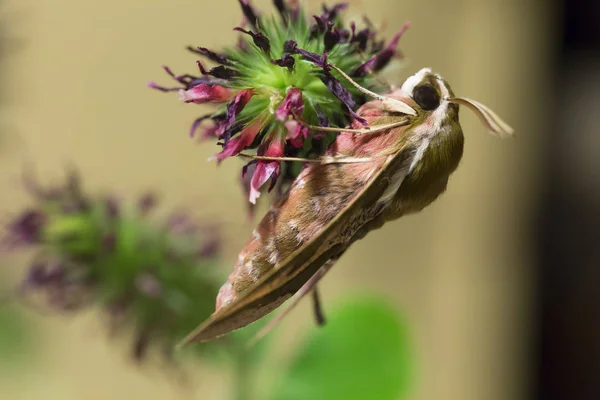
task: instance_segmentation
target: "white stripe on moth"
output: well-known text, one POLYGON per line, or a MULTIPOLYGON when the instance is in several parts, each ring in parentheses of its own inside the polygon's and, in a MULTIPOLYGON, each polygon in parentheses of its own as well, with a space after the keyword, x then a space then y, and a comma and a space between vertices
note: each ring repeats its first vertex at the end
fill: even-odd
POLYGON ((415 74, 406 79, 406 80, 401 87, 401 91, 405 94, 412 97, 413 91, 416 85, 421 82, 426 75, 432 73, 432 70, 429 68, 423 68, 415 74))
POLYGON ((437 75, 436 75, 438 86, 440 90, 441 94, 441 100, 439 105, 428 119, 431 120, 431 124, 433 128, 433 134, 440 130, 443 122, 446 117, 449 102, 447 100, 450 96, 449 92, 442 79, 437 75))
MULTIPOLYGON (((396 194, 400 187, 404 179, 408 174, 407 169, 404 165, 403 167, 394 172, 389 184, 381 196, 378 201, 379 204, 388 204, 393 198, 396 194)), ((393 157, 392 155, 388 157, 393 157)))

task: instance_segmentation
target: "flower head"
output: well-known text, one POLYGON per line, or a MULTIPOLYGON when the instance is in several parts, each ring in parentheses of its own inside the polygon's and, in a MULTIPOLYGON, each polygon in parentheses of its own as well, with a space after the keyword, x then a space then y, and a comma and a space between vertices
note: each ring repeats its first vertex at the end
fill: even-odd
POLYGON ((26 184, 36 203, 11 220, 0 245, 12 249, 24 247, 34 249, 36 253, 20 289, 21 296, 42 295, 51 309, 59 311, 72 311, 97 305, 107 314, 111 327, 124 332, 133 332, 132 354, 140 361, 149 350, 158 348, 164 354, 171 355, 174 345, 201 320, 209 316, 214 309, 214 299, 223 278, 216 269, 221 243, 218 227, 213 224, 196 222, 189 215, 180 212, 171 214, 162 222, 152 220, 152 213, 157 205, 157 196, 153 193, 146 194, 130 205, 121 202, 114 196, 90 196, 83 191, 77 176, 73 170, 66 185, 45 189, 28 178, 26 184))
MULTIPOLYGON (((329 65, 335 65, 365 87, 377 86, 373 74, 384 68, 397 53, 396 47, 405 27, 387 44, 378 38, 371 25, 359 29, 354 22, 346 26, 340 16, 348 4, 342 3, 328 7, 324 5, 320 14, 308 17, 295 1, 273 0, 279 17, 265 17, 253 7, 249 0, 239 0, 244 18, 244 26, 233 29, 241 35, 237 48, 229 48, 219 53, 200 47, 187 47, 195 54, 218 65, 208 69, 198 60, 200 75, 175 75, 168 67, 164 69, 179 84, 174 87, 163 87, 151 82, 150 87, 166 92, 179 91, 181 100, 187 103, 217 103, 217 111, 199 118, 192 124, 191 135, 203 128, 202 138, 217 138, 223 149, 216 157, 219 161, 242 153, 277 156, 309 157, 318 155, 323 146, 315 146, 316 142, 331 142, 336 135, 309 131, 305 125, 322 125, 342 127, 354 120, 364 124, 365 120, 354 112, 366 100, 353 86, 344 80, 329 65), (212 121, 212 125, 202 128, 202 123, 212 121)), ((265 183, 271 179, 271 189, 280 176, 289 181, 300 170, 289 162, 284 165, 280 161, 258 160, 254 168, 243 168, 250 175, 249 201, 254 204, 265 183), (284 169, 295 173, 281 173, 284 169)))

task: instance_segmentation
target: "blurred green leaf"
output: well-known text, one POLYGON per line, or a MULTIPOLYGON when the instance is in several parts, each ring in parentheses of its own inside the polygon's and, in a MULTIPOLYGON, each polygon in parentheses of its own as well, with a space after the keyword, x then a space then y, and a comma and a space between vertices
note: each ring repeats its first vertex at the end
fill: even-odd
POLYGON ((397 400, 407 393, 411 382, 412 370, 411 350, 406 327, 393 307, 384 301, 370 298, 359 298, 347 303, 336 311, 329 313, 330 317, 323 328, 314 328, 304 346, 301 346, 289 369, 275 389, 273 400, 397 400))
POLYGON ((30 341, 29 338, 27 324, 21 313, 13 308, 4 306, 0 306, 0 367, 4 366, 11 365, 15 362, 20 361, 27 352, 30 341))

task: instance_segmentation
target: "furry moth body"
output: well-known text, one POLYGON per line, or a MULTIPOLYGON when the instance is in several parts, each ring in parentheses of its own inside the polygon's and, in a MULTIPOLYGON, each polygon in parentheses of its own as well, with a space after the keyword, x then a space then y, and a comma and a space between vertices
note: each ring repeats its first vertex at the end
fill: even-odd
POLYGON ((447 82, 429 69, 423 69, 406 80, 402 87, 386 96, 380 96, 365 89, 359 88, 376 99, 361 106, 357 113, 367 120, 370 128, 363 129, 356 123, 340 133, 325 155, 340 162, 312 163, 305 167, 287 191, 267 212, 240 253, 233 270, 218 294, 215 313, 179 344, 213 339, 254 322, 274 310, 299 290, 310 291, 316 282, 352 243, 388 222, 421 210, 430 204, 444 192, 450 175, 457 169, 463 153, 463 133, 458 119, 459 105, 465 105, 475 112, 492 133, 499 135, 513 135, 512 129, 484 105, 469 99, 455 97, 447 82), (361 161, 343 163, 344 159, 361 161))

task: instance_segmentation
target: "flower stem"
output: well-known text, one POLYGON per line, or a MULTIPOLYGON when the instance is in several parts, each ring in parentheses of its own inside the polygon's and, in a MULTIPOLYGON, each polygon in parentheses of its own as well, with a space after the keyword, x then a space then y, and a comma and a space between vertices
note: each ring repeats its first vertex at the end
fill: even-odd
POLYGON ((249 362, 248 355, 245 349, 238 346, 234 351, 234 383, 233 381, 234 389, 234 400, 252 400, 251 389, 252 384, 251 379, 251 363, 249 362))

